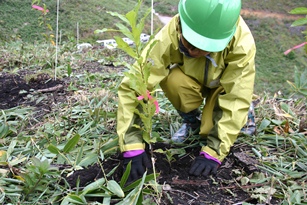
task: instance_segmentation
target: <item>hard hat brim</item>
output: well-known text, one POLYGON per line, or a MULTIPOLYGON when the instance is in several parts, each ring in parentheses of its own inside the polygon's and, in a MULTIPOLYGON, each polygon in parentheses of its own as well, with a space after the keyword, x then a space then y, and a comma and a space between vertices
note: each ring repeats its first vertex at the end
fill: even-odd
POLYGON ((218 52, 224 50, 232 38, 236 30, 237 29, 233 29, 233 32, 227 38, 219 39, 214 39, 205 37, 197 33, 190 28, 185 22, 181 20, 182 33, 185 39, 195 47, 205 51, 212 52, 218 52))

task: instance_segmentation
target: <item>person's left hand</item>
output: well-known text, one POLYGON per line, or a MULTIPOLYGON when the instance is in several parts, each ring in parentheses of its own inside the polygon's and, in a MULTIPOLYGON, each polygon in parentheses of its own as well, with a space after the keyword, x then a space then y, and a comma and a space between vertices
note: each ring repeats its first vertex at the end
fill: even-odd
POLYGON ((219 169, 220 164, 214 161, 215 160, 208 159, 201 155, 196 157, 190 169, 189 174, 192 175, 197 176, 201 175, 206 177, 211 174, 216 175, 217 171, 218 167, 219 169))

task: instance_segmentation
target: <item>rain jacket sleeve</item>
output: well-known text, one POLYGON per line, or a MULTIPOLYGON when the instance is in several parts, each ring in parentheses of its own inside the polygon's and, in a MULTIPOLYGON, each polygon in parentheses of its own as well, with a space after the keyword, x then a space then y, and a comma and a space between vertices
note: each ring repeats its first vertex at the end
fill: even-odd
POLYGON ((225 91, 218 96, 218 108, 221 112, 221 116, 214 116, 213 119, 215 121, 214 126, 209 133, 207 137, 207 146, 202 147, 202 150, 212 156, 221 161, 228 155, 230 148, 234 143, 241 129, 245 124, 249 107, 252 99, 255 75, 255 62, 254 62, 256 50, 254 39, 249 29, 241 17, 238 22, 237 30, 232 40, 222 54, 224 58, 225 69, 220 79, 220 84, 225 91))
MULTIPOLYGON (((141 131, 133 126, 133 124, 139 124, 142 122, 139 118, 134 112, 135 108, 139 105, 136 99, 138 94, 130 88, 129 83, 129 78, 124 77, 119 87, 118 92, 118 96, 119 100, 117 116, 117 133, 119 137, 119 145, 121 152, 132 150, 144 149, 145 144, 144 144, 141 131)), ((157 42, 153 47, 149 55, 148 60, 152 62, 151 72, 150 76, 148 80, 148 90, 150 91, 157 85, 169 74, 170 58, 171 55, 178 45, 176 34, 176 22, 178 18, 173 18, 169 23, 169 24, 162 28, 160 32, 154 37, 157 42)), ((148 45, 142 53, 146 53, 149 47, 148 45)))

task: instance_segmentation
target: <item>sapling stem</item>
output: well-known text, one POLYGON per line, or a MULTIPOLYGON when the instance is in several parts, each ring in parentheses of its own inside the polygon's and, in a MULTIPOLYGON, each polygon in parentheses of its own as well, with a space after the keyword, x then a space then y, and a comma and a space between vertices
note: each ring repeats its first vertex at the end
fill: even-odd
MULTIPOLYGON (((151 157, 152 167, 153 167, 154 179, 155 183, 154 181, 154 188, 158 196, 159 196, 160 193, 159 192, 157 180, 156 175, 155 163, 155 159, 153 153, 153 149, 151 144, 149 144, 149 148, 151 157)), ((151 134, 150 132, 150 137, 152 137, 151 134)), ((159 198, 160 200, 160 197, 159 198)))

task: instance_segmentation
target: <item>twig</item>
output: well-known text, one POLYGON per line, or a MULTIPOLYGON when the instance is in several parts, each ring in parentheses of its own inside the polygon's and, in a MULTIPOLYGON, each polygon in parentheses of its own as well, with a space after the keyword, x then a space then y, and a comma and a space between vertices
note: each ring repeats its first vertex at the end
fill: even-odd
POLYGON ((171 183, 171 184, 182 185, 198 186, 209 186, 209 184, 207 180, 185 180, 177 179, 173 179, 171 183))
POLYGON ((46 92, 50 92, 55 91, 63 87, 63 85, 61 84, 60 84, 56 85, 56 86, 44 89, 39 89, 35 91, 38 92, 42 92, 40 93, 46 92))
POLYGON ((263 186, 269 184, 269 182, 265 183, 259 184, 250 185, 242 186, 235 186, 237 185, 231 186, 217 188, 220 190, 227 189, 234 189, 238 188, 245 189, 256 187, 263 186))
POLYGON ((189 196, 196 200, 200 197, 198 196, 194 196, 186 192, 180 190, 172 189, 169 191, 173 192, 177 192, 188 195, 189 196))

